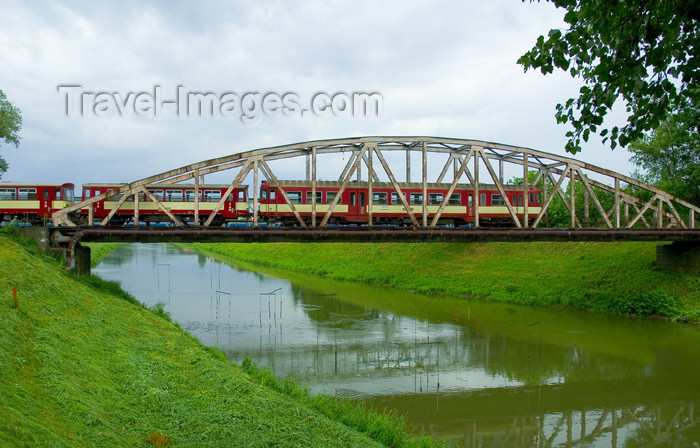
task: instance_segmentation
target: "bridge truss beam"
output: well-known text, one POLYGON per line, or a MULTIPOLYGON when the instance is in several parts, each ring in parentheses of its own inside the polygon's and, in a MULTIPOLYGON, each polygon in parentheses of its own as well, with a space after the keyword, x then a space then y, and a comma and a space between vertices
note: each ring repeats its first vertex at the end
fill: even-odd
MULTIPOLYGON (((370 190, 384 175, 398 194, 407 218, 414 228, 436 228, 454 190, 461 186, 474 190, 475 227, 479 226, 480 191, 487 185, 501 193, 514 228, 547 227, 547 218, 552 203, 559 198, 569 214, 570 228, 587 228, 628 229, 641 226, 649 228, 696 228, 696 217, 700 212, 699 207, 637 180, 610 170, 573 159, 527 148, 474 140, 426 137, 360 137, 334 140, 323 140, 259 149, 195 163, 128 183, 56 212, 52 216, 53 224, 61 226, 75 226, 70 214, 87 209, 88 225, 93 225, 93 208, 97 202, 118 194, 122 195, 115 208, 100 224, 105 227, 128 198, 133 197, 134 211, 131 219, 137 227, 139 220, 139 196, 152 202, 179 228, 187 225, 169 211, 163 201, 148 192, 146 186, 153 184, 170 184, 193 181, 195 190, 194 224, 198 227, 200 213, 198 193, 205 175, 228 172, 232 180, 228 189, 202 225, 209 227, 230 193, 245 182, 252 170, 253 176, 253 226, 258 227, 259 175, 277 187, 301 227, 326 227, 342 194, 355 175, 358 181, 365 178, 370 190), (291 202, 272 167, 274 161, 302 158, 306 161, 305 178, 312 183, 313 196, 311 221, 307 222, 291 202), (315 192, 319 177, 328 178, 327 170, 318 170, 318 159, 348 153, 350 157, 337 180, 341 188, 318 224, 315 192), (394 174, 404 170, 400 162, 389 163, 388 155, 393 152, 405 152, 405 182, 411 182, 411 152, 421 153, 422 204, 410 204, 401 192, 401 183, 394 174), (522 187, 524 204, 512 204, 505 192, 504 169, 510 167, 523 178, 518 184, 522 187), (448 190, 432 219, 428 222, 428 183, 443 184, 448 190), (529 187, 542 185, 542 206, 533 222, 527 218, 530 209, 529 187), (599 216, 592 220, 590 201, 599 216), (576 191, 582 191, 583 201, 576 199, 576 191), (609 210, 604 209, 606 203, 613 205, 609 210)), ((371 193, 367 203, 368 227, 374 224, 373 201, 371 193)))

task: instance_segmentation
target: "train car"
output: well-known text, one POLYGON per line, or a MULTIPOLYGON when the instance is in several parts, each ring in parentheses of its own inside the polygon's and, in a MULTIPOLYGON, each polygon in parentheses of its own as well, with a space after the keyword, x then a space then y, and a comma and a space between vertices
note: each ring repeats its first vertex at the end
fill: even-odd
MULTIPOLYGON (((366 223, 368 219, 369 185, 365 182, 351 182, 347 186, 335 208, 329 222, 336 223, 366 223)), ((373 183, 372 188, 372 208, 373 222, 379 224, 412 224, 392 183, 373 183)), ((440 217, 439 224, 448 226, 473 225, 475 221, 475 191, 472 185, 458 185, 451 195, 440 217)), ((479 213, 480 225, 505 226, 513 226, 513 221, 502 195, 495 185, 479 184, 479 213)), ((282 196, 268 181, 263 181, 260 190, 260 216, 267 220, 277 220, 290 225, 296 224, 296 219, 291 209, 282 196)), ((295 209, 306 221, 310 220, 312 209, 312 183, 307 181, 281 181, 280 184, 295 209)), ((322 216, 328 211, 341 186, 339 182, 317 181, 316 186, 316 209, 317 217, 322 216)), ((430 220, 434 217, 449 190, 450 184, 428 184, 426 209, 430 220)), ((400 188, 413 212, 417 215, 422 214, 423 200, 423 185, 419 183, 402 183, 400 188)), ((505 185, 504 190, 518 218, 522 220, 524 213, 524 196, 521 186, 505 185)), ((540 190, 536 188, 529 188, 528 219, 534 220, 541 209, 540 190)))
MULTIPOLYGON (((194 184, 153 184, 145 186, 147 190, 163 204, 165 208, 183 222, 194 222, 195 192, 194 184)), ((219 225, 227 221, 247 218, 249 212, 247 197, 247 186, 239 186, 230 194, 219 211, 212 225, 219 225)), ((229 185, 222 185, 200 184, 199 189, 199 207, 200 221, 204 221, 214 209, 216 205, 228 189, 229 185)), ((169 217, 153 202, 142 191, 139 195, 139 220, 144 223, 155 222, 170 222, 169 217)), ((97 222, 103 220, 117 205, 123 194, 115 194, 93 204, 93 220, 97 222)), ((109 223, 114 225, 123 224, 133 218, 135 206, 133 195, 125 200, 109 223)), ((111 184, 83 184, 82 201, 125 185, 110 183, 111 184)), ((85 208, 81 210, 83 221, 87 220, 89 210, 85 208)))
POLYGON ((74 203, 74 183, 46 183, 0 182, 0 221, 7 222, 16 219, 34 224, 46 222, 50 219, 52 213, 74 203))

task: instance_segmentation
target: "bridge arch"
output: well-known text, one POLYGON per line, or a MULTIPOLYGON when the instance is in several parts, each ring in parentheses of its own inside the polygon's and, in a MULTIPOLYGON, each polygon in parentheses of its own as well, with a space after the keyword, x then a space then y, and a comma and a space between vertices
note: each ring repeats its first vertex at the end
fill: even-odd
MULTIPOLYGON (((185 226, 159 199, 148 192, 145 186, 153 184, 172 184, 193 181, 195 190, 195 223, 199 223, 199 187, 206 175, 227 172, 231 181, 227 191, 206 218, 204 226, 210 226, 229 194, 251 175, 253 186, 253 227, 258 225, 259 180, 261 175, 277 188, 302 228, 308 226, 287 196, 271 166, 278 160, 305 158, 306 172, 301 174, 311 185, 313 198, 319 178, 319 160, 342 153, 350 156, 337 179, 341 189, 326 212, 316 212, 316 201, 312 201, 311 227, 326 227, 342 193, 354 177, 358 180, 365 178, 371 195, 373 185, 385 178, 392 185, 402 202, 404 211, 414 228, 435 228, 452 192, 460 185, 468 185, 475 190, 475 198, 484 180, 500 191, 514 228, 541 227, 551 205, 558 196, 568 212, 570 228, 600 227, 610 229, 621 229, 643 226, 649 228, 696 228, 696 217, 700 212, 697 206, 623 174, 574 159, 527 148, 475 140, 433 137, 358 137, 352 138, 321 140, 257 149, 199 162, 134 181, 115 188, 56 212, 52 216, 54 225, 75 226, 70 217, 70 213, 87 209, 89 225, 93 224, 92 213, 94 204, 114 195, 122 194, 116 206, 99 225, 105 226, 128 198, 133 198, 135 205, 132 219, 138 225, 139 216, 138 195, 143 193, 178 226, 185 226), (401 182, 411 182, 411 155, 420 158, 419 181, 423 189, 423 198, 427 199, 428 184, 444 184, 450 188, 431 219, 424 199, 421 207, 412 207, 400 192, 401 182), (505 192, 505 168, 522 175, 523 201, 521 219, 505 192), (542 204, 533 223, 528 220, 528 188, 540 182, 543 186, 542 204), (395 157, 388 162, 389 155, 404 152, 406 163, 397 162, 395 157), (575 188, 583 188, 583 204, 576 200, 575 188), (590 221, 592 206, 596 212, 596 221, 590 221), (605 208, 603 203, 612 203, 612 207, 605 208)), ((368 227, 373 225, 372 200, 367 203, 368 227)), ((479 227, 479 201, 475 200, 475 225, 479 227)))

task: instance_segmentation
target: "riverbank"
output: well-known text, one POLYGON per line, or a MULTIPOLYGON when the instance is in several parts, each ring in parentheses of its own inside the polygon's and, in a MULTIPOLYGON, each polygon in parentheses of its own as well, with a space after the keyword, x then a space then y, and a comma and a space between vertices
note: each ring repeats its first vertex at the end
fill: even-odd
POLYGON ((294 271, 316 274, 336 279, 358 281, 425 293, 442 294, 498 302, 550 307, 570 308, 621 315, 652 316, 695 321, 700 321, 700 274, 662 272, 655 267, 656 243, 620 243, 323 243, 231 244, 196 243, 192 245, 196 250, 225 261, 240 261, 294 271))
POLYGON ((92 277, 76 278, 66 272, 62 262, 39 251, 32 243, 0 232, 0 375, 0 446, 26 447, 43 446, 167 446, 171 447, 238 446, 434 446, 430 440, 410 438, 401 422, 346 402, 322 396, 313 398, 291 381, 280 382, 247 361, 240 367, 226 361, 221 353, 203 346, 170 320, 160 307, 146 309, 114 284, 92 277))
POLYGON ((112 252, 123 243, 85 243, 83 244, 91 248, 91 267, 96 267, 103 258, 108 255, 112 252))

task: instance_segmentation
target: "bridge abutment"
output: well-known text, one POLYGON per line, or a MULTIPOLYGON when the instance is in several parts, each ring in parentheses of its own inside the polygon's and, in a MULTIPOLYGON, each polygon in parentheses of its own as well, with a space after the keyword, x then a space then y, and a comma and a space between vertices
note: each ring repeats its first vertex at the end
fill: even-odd
POLYGON ((658 268, 665 271, 690 272, 700 273, 700 242, 696 241, 676 241, 670 244, 657 245, 657 255, 656 260, 658 268))
POLYGON ((48 227, 42 227, 35 226, 31 227, 21 227, 17 228, 17 233, 26 238, 32 239, 36 242, 38 247, 44 252, 48 252, 51 247, 50 232, 48 227))
MULTIPOLYGON (((24 237, 32 239, 36 241, 38 248, 44 252, 51 252, 66 259, 70 259, 68 252, 68 248, 64 241, 56 241, 52 239, 51 230, 49 227, 41 227, 36 226, 32 227, 22 227, 17 229, 17 232, 24 237)), ((77 275, 89 275, 91 271, 91 251, 89 247, 78 244, 73 251, 71 269, 77 275)))

